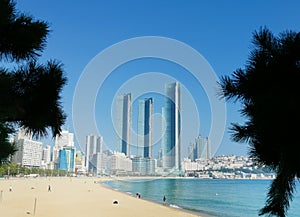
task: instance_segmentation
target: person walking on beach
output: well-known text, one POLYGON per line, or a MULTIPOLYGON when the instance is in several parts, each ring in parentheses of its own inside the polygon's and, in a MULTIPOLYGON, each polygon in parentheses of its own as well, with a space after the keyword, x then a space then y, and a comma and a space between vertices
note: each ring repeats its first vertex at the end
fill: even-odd
POLYGON ((52 186, 48 185, 48 192, 51 192, 51 187, 52 186))
POLYGON ((166 198, 164 194, 163 201, 164 206, 166 203, 166 198))

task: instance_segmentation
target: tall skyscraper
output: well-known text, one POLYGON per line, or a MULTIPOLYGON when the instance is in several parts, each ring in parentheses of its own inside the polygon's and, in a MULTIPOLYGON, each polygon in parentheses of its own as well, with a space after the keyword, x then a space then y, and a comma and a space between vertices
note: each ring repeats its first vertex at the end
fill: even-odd
POLYGON ((195 160, 201 158, 203 154, 204 150, 204 147, 201 135, 198 135, 195 140, 195 155, 194 153, 195 160))
POLYGON ((180 83, 176 82, 174 83, 166 84, 165 89, 165 93, 166 97, 165 101, 165 105, 163 108, 162 112, 164 127, 165 131, 162 139, 163 159, 163 168, 166 170, 171 170, 171 169, 179 171, 181 170, 181 111, 181 88, 180 83))
POLYGON ((208 137, 203 143, 203 139, 201 135, 198 135, 188 148, 189 158, 190 159, 193 161, 195 161, 196 159, 205 158, 209 158, 207 157, 211 155, 207 153, 211 152, 210 151, 209 143, 208 141, 208 137))
POLYGON ((132 112, 132 108, 131 93, 121 95, 117 97, 117 122, 116 129, 119 142, 119 148, 120 152, 125 154, 126 156, 130 156, 131 134, 132 112))
POLYGON ((86 138, 86 158, 85 165, 88 172, 92 166, 90 165, 92 161, 93 155, 98 153, 102 153, 103 151, 103 138, 102 136, 92 135, 88 135, 86 138))
POLYGON ((147 99, 139 100, 138 117, 138 156, 139 156, 143 158, 151 158, 152 156, 152 150, 153 122, 153 99, 151 98, 145 98, 147 99))
POLYGON ((211 157, 211 146, 210 141, 208 137, 206 137, 204 147, 205 145, 206 150, 205 148, 205 157, 206 159, 210 159, 211 157))

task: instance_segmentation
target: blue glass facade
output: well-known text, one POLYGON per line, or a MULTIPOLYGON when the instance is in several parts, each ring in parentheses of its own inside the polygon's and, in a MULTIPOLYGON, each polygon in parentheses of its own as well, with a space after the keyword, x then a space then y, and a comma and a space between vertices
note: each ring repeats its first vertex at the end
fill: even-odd
POLYGON ((146 158, 136 157, 134 158, 132 158, 132 171, 139 174, 140 175, 155 175, 156 161, 155 159, 146 158))
POLYGON ((139 100, 139 104, 138 123, 138 156, 145 158, 151 158, 152 156, 152 128, 153 120, 152 122, 153 108, 153 100, 152 98, 148 98, 143 100, 139 100))
POLYGON ((65 150, 60 150, 59 153, 59 159, 58 168, 59 170, 63 170, 67 171, 68 170, 67 155, 65 150))
POLYGON ((58 169, 61 170, 69 171, 70 172, 74 172, 75 160, 75 149, 71 147, 62 147, 64 148, 60 150, 59 153, 58 169))
POLYGON ((118 95, 117 112, 117 117, 118 115, 117 124, 117 132, 119 139, 120 143, 119 144, 119 151, 123 153, 127 156, 130 156, 131 130, 132 106, 131 97, 131 93, 119 96, 118 95))
POLYGON ((165 105, 162 111, 163 119, 163 124, 165 131, 163 135, 162 142, 162 157, 163 169, 168 170, 172 169, 177 171, 181 170, 181 120, 180 116, 181 108, 181 88, 179 82, 168 84, 165 87, 165 93, 166 97, 165 101, 165 105))

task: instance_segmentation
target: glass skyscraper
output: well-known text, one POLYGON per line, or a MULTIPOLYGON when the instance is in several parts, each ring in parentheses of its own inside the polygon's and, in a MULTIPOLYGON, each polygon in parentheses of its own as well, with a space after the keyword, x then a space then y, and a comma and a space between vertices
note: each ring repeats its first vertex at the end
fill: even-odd
POLYGON ((152 156, 152 148, 153 122, 153 99, 151 98, 145 98, 147 99, 139 100, 138 117, 138 156, 142 157, 143 158, 151 158, 152 156))
POLYGON ((118 96, 117 97, 117 109, 116 113, 117 117, 117 123, 116 128, 117 134, 119 141, 119 151, 123 153, 127 156, 130 156, 131 135, 132 111, 132 106, 131 93, 130 93, 118 96))
POLYGON ((164 170, 167 170, 176 172, 181 170, 181 115, 180 117, 181 109, 181 87, 179 83, 175 82, 176 83, 165 84, 165 105, 162 111, 163 120, 163 124, 165 131, 163 135, 162 142, 162 162, 164 170))
POLYGON ((199 136, 196 137, 195 141, 191 143, 191 144, 188 148, 189 160, 190 158, 193 162, 194 161, 197 159, 203 158, 206 159, 210 159, 211 157, 211 146, 210 141, 208 137, 207 136, 203 142, 203 139, 200 134, 199 136))

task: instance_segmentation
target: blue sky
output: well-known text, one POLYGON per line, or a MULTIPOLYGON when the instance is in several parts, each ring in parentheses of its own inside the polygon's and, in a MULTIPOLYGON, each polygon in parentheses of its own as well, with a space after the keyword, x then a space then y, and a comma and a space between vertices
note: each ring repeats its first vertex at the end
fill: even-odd
MULTIPOLYGON (((190 46, 202 55, 210 65, 218 77, 229 75, 238 68, 244 68, 251 46, 252 33, 265 25, 275 34, 287 30, 300 31, 300 25, 300 2, 296 1, 214 1, 126 1, 76 1, 66 0, 62 1, 54 0, 49 1, 31 0, 17 0, 17 8, 21 11, 32 15, 36 18, 47 21, 52 31, 48 37, 47 46, 39 61, 44 62, 49 59, 58 59, 63 63, 68 79, 68 83, 63 90, 62 97, 64 109, 68 117, 64 128, 73 131, 73 121, 72 110, 73 96, 80 77, 89 63, 96 55, 113 45, 127 39, 145 36, 156 36, 165 37, 177 40, 190 46)), ((164 75, 166 79, 170 76, 183 83, 190 94, 190 102, 194 102, 201 121, 199 130, 192 125, 186 131, 188 136, 184 140, 183 150, 193 138, 193 132, 189 136, 190 131, 196 131, 204 136, 208 136, 211 118, 208 100, 201 86, 197 86, 186 70, 176 64, 163 60, 147 58, 140 60, 132 61, 122 65, 112 72, 99 91, 95 103, 95 114, 98 129, 103 136, 106 144, 111 149, 114 145, 113 130, 110 118, 111 102, 116 93, 129 90, 128 83, 134 89, 134 81, 139 75, 149 72, 157 72, 164 75)), ((247 145, 233 143, 229 137, 228 128, 231 122, 244 122, 238 112, 239 104, 227 103, 226 126, 224 137, 216 154, 226 154, 247 155, 247 145)), ((156 96, 157 113, 159 112, 162 102, 160 97, 156 96)), ((84 141, 80 138, 76 143, 82 146, 84 141)), ((158 126, 161 121, 158 116, 156 122, 158 126)), ((89 128, 88 123, 83 123, 85 128, 89 128)), ((140 97, 152 96, 147 94, 140 97)))

